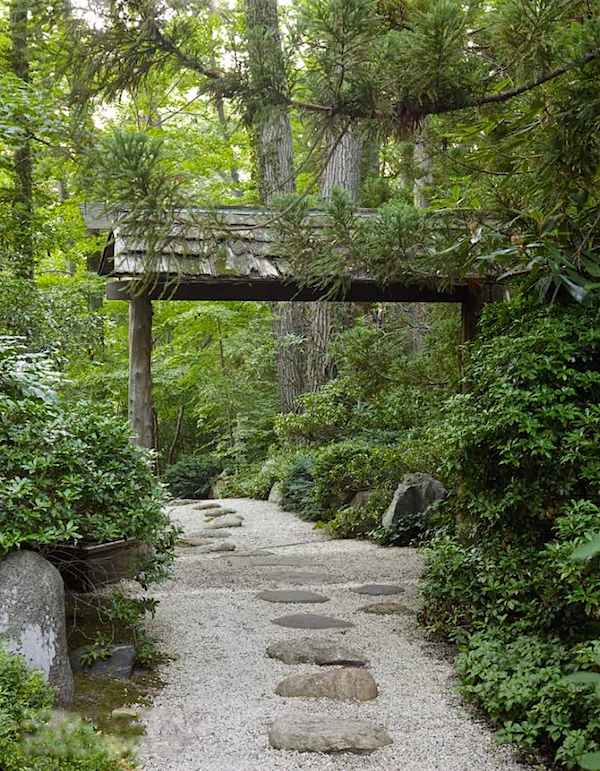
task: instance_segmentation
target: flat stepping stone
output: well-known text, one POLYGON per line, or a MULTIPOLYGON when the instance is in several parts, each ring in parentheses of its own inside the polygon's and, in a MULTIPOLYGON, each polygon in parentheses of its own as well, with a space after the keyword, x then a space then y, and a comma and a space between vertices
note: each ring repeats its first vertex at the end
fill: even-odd
POLYGON ((324 698, 341 701, 351 700, 368 701, 375 699, 378 695, 378 689, 377 684, 372 676, 366 669, 357 667, 344 667, 328 671, 311 674, 304 674, 291 676, 280 682, 276 688, 275 693, 280 696, 285 697, 314 698, 324 698))
POLYGON ((278 555, 277 554, 270 556, 261 556, 251 559, 248 564, 259 566, 287 566, 302 567, 311 564, 312 560, 304 558, 298 555, 278 555))
POLYGON ((342 665, 357 667, 366 665, 368 660, 359 653, 333 639, 308 637, 282 641, 267 648, 267 656, 291 665, 298 664, 314 664, 319 666, 342 665))
POLYGON ((314 614, 295 614, 273 619, 272 623, 281 626, 292 628, 315 629, 348 628, 354 627, 353 623, 331 617, 314 614))
POLYGON ((353 592, 360 594, 376 596, 397 594, 406 591, 401 587, 396 585, 380 584, 366 584, 352 589, 353 592))
POLYGON ((204 536, 187 536, 177 539, 176 545, 186 548, 203 546, 209 544, 211 541, 204 536))
POLYGON ((240 557, 268 556, 274 553, 267 550, 263 550, 259 549, 260 550, 236 550, 235 554, 229 556, 240 557))
POLYGON ((214 542, 203 545, 196 548, 194 553, 214 553, 233 552, 235 549, 235 544, 225 541, 219 542, 214 542))
POLYGON ((242 519, 239 515, 225 514, 227 515, 220 516, 216 518, 205 527, 206 530, 227 528, 234 527, 241 527, 242 523, 242 519))
POLYGON ((359 610, 368 613, 379 615, 395 615, 399 614, 404 615, 412 615, 417 612, 403 604, 392 602, 381 602, 379 603, 374 603, 360 607, 359 610))
POLYGON ((199 511, 218 510, 222 509, 221 505, 217 503, 200 503, 202 504, 195 505, 192 509, 199 511))
POLYGON ((243 516, 237 513, 235 509, 229 508, 221 508, 209 511, 205 513, 205 520, 208 521, 214 520, 215 518, 229 514, 234 514, 243 520, 243 516))
POLYGON ((315 593, 301 590, 266 590, 258 593, 257 598, 272 603, 321 603, 328 602, 329 599, 315 593))
POLYGON ((269 742, 275 749, 305 752, 347 752, 359 754, 367 754, 392 743, 392 739, 384 728, 363 720, 351 719, 337 719, 330 716, 312 716, 298 715, 278 719, 272 724, 269 733, 269 742))
POLYGON ((218 530, 207 530, 201 531, 198 535, 198 539, 212 539, 210 540, 219 539, 225 539, 231 536, 229 535, 231 534, 219 532, 218 530))
POLYGON ((336 580, 329 574, 321 572, 301 571, 275 571, 264 577, 272 581, 276 581, 281 583, 298 584, 320 584, 336 580))

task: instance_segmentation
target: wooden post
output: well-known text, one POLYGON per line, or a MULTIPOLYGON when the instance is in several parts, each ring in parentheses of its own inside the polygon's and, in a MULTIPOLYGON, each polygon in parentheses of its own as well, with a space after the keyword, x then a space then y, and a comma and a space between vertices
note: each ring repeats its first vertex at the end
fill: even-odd
POLYGON ((152 341, 152 303, 147 294, 143 293, 138 295, 132 294, 129 307, 129 389, 128 412, 135 443, 149 449, 155 446, 152 389, 151 361, 152 341))
POLYGON ((484 294, 482 285, 469 282, 468 292, 466 297, 461 304, 462 314, 462 343, 470 342, 475 339, 480 329, 480 322, 484 304, 484 294))

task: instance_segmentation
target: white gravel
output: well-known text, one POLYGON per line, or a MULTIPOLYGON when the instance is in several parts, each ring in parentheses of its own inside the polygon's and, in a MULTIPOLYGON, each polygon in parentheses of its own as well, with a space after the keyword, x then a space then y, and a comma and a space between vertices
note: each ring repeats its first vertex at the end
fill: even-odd
MULTIPOLYGON (((272 503, 244 500, 219 501, 244 515, 243 527, 228 531, 238 550, 268 549, 278 555, 299 556, 302 566, 255 566, 250 558, 229 554, 197 554, 193 548, 180 549, 173 580, 152 594, 161 600, 155 620, 148 625, 163 647, 180 658, 162 668, 167 685, 145 716, 147 735, 139 751, 146 771, 293 771, 300 769, 356 771, 525 771, 534 767, 519 764, 510 748, 497 748, 487 726, 469 717, 453 691, 454 683, 451 664, 443 649, 427 641, 412 615, 378 616, 357 611, 364 604, 386 600, 399 601, 417 610, 419 601, 417 583, 423 562, 412 549, 384 548, 363 541, 333 540, 272 503), (309 635, 336 637, 369 656, 369 668, 378 683, 380 694, 375 701, 359 704, 275 697, 275 684, 290 674, 316 671, 313 666, 289 666, 266 657, 266 648, 277 641, 309 635), (296 713, 366 719, 386 727, 395 743, 368 756, 308 754, 275 751, 268 745, 268 727, 275 718, 296 713), (354 622, 355 629, 318 631, 285 629, 272 624, 270 619, 301 612, 322 613, 354 622), (260 590, 291 587, 311 589, 331 598, 326 605, 271 604, 255 598, 260 590), (407 589, 402 595, 369 598, 348 591, 361 583, 396 583, 407 589), (327 580, 299 585, 281 579, 281 574, 300 571, 327 573, 327 580)), ((185 504, 172 509, 172 516, 192 536, 203 529, 204 514, 185 504)))

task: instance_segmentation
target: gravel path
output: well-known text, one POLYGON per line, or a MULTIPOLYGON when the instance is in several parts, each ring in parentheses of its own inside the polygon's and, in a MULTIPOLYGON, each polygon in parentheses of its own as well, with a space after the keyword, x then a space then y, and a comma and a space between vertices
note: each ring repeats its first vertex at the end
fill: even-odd
MULTIPOLYGON (((419 603, 417 583, 423 560, 411 549, 383 548, 363 541, 330 540, 309 525, 271 503, 246 500, 218 501, 244 515, 244 526, 226 531, 229 541, 236 543, 236 553, 200 554, 193 548, 180 548, 173 580, 152 594, 162 601, 150 628, 165 649, 180 657, 163 668, 167 684, 145 717, 147 736, 140 750, 146 771, 293 771, 300 769, 356 771, 525 771, 507 748, 497 748, 487 727, 468 717, 454 693, 451 665, 440 649, 428 642, 416 624, 415 614, 380 616, 359 612, 361 605, 384 600, 400 601, 416 612, 419 603), (266 657, 266 648, 277 641, 313 635, 335 637, 369 657, 369 668, 379 686, 380 696, 372 702, 357 703, 275 697, 276 683, 289 675, 315 671, 317 667, 306 665, 292 667, 266 657), (295 714, 358 717, 386 727, 395 743, 368 756, 308 754, 272 750, 268 742, 268 729, 273 719, 295 714), (301 612, 321 613, 353 622, 357 626, 346 630, 313 631, 273 626, 270 619, 301 612), (263 589, 302 588, 328 596, 331 602, 320 605, 271 604, 255 597, 263 589), (364 597, 349 590, 363 583, 393 583, 405 587, 405 593, 391 597, 364 597), (256 549, 269 549, 278 560, 240 555, 256 549), (320 574, 298 584, 293 579, 294 572, 320 574), (264 565, 265 561, 296 564, 264 565)), ((190 505, 173 507, 171 514, 192 537, 203 529, 205 516, 190 505)))

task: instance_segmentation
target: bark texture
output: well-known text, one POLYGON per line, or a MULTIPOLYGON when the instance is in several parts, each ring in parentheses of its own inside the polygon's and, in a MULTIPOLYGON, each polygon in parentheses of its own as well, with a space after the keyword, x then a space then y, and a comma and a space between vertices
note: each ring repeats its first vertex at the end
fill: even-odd
POLYGON ((129 419, 134 436, 134 442, 140 446, 150 449, 155 446, 155 437, 151 366, 152 338, 152 303, 145 293, 131 297, 129 308, 129 398, 128 409, 129 419))
MULTIPOLYGON (((33 202, 33 160, 31 142, 30 138, 24 138, 13 154, 14 189, 12 207, 15 224, 13 243, 13 271, 16 276, 31 280, 34 276, 33 202)), ((25 84, 29 83, 30 70, 29 59, 29 39, 28 0, 12 0, 9 9, 9 27, 12 46, 10 62, 12 73, 25 84)), ((27 134, 27 124, 24 120, 20 127, 27 134)))
POLYGON ((424 118, 420 123, 416 130, 414 140, 414 155, 413 157, 416 170, 413 186, 413 201, 416 208, 426 208, 430 205, 425 189, 433 183, 431 168, 431 155, 427 144, 426 127, 426 121, 424 118))
POLYGON ((338 141, 339 134, 342 128, 333 129, 330 133, 328 144, 328 153, 333 148, 333 152, 324 170, 320 188, 321 195, 327 200, 331 199, 332 190, 337 187, 348 193, 355 204, 358 200, 361 178, 364 135, 359 125, 350 125, 338 141))

